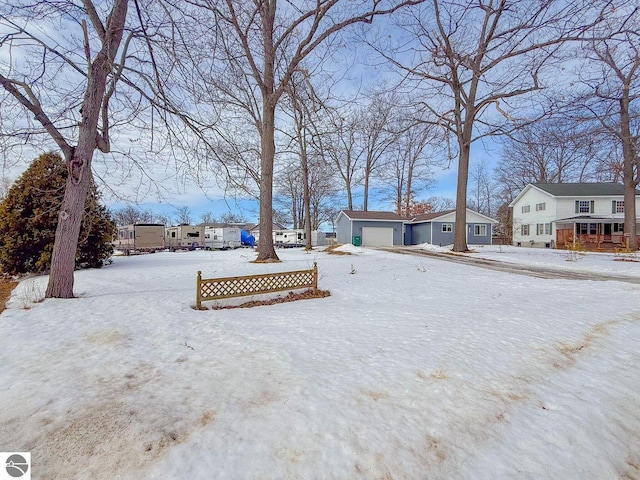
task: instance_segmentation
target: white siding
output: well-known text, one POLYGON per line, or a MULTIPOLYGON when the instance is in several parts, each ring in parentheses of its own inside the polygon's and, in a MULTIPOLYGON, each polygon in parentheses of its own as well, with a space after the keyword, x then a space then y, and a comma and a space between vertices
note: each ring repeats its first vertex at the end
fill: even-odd
POLYGON ((536 244, 540 245, 549 243, 555 239, 555 225, 551 226, 549 234, 537 234, 537 230, 536 226, 539 224, 547 224, 558 218, 558 212, 559 202, 554 197, 547 193, 536 188, 529 188, 513 207, 513 245, 530 246, 532 241, 536 244), (522 235, 522 225, 529 225, 529 235, 522 235), (536 210, 536 205, 543 203, 545 204, 544 210, 536 210), (529 211, 524 213, 522 211, 522 206, 529 206, 529 211))

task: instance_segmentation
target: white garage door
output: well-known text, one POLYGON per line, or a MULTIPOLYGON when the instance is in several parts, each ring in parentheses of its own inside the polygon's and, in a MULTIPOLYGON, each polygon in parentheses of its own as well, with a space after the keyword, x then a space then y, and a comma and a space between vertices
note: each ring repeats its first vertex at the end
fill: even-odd
POLYGON ((393 227, 362 227, 362 245, 372 247, 389 247, 393 246, 393 227))

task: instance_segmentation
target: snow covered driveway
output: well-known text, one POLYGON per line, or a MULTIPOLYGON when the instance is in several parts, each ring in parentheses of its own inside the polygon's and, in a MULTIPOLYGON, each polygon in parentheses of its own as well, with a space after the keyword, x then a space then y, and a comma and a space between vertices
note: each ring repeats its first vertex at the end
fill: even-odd
MULTIPOLYGON (((256 265, 248 251, 163 253, 137 257, 119 257, 107 268, 76 273, 77 299, 30 302, 43 291, 44 277, 21 282, 0 321, 0 451, 32 451, 34 479, 278 479, 282 478, 373 479, 640 479, 640 286, 627 283, 539 279, 422 258, 351 247, 351 257, 281 250, 282 264, 256 265), (196 270, 209 277, 307 268, 318 261, 321 288, 332 291, 331 297, 249 309, 194 311, 196 270)), ((612 266, 639 277, 637 265, 612 266)))

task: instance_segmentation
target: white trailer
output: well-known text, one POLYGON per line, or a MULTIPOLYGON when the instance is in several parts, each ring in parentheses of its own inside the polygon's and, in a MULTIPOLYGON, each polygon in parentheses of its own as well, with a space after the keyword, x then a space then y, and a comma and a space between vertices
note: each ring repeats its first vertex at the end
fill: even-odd
POLYGON ((131 224, 118 227, 117 236, 113 243, 114 248, 123 251, 127 256, 132 252, 153 252, 165 249, 165 226, 161 224, 131 224))
POLYGON ((284 247, 305 246, 305 237, 304 230, 300 229, 285 229, 281 230, 273 230, 273 237, 274 245, 278 247, 284 247))
POLYGON ((238 227, 216 227, 204 226, 204 245, 207 250, 220 249, 239 248, 241 245, 241 229, 238 227))
MULTIPOLYGON (((278 247, 287 247, 306 246, 306 235, 304 229, 284 229, 282 230, 274 230, 273 235, 274 245, 278 247)), ((324 246, 325 238, 325 233, 314 229, 311 233, 311 246, 324 246)))
POLYGON ((166 247, 172 251, 181 250, 193 250, 204 247, 204 227, 200 226, 184 225, 178 225, 180 226, 166 227, 165 242, 166 247))

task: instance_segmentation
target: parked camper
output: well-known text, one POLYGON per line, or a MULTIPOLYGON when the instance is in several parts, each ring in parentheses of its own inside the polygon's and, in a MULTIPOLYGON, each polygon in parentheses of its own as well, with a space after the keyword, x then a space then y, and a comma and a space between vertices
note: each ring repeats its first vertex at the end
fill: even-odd
POLYGON ((222 249, 237 248, 241 246, 241 229, 237 227, 216 227, 204 226, 204 242, 205 248, 209 250, 216 249, 222 249))
POLYGON ((305 240, 304 230, 300 229, 287 229, 283 230, 273 230, 273 237, 274 245, 278 247, 287 247, 304 246, 305 240))
POLYGON ((193 249, 204 247, 204 227, 200 226, 184 225, 178 225, 180 226, 168 227, 166 228, 165 239, 166 248, 168 248, 172 251, 179 250, 195 250, 193 249))
POLYGON ((161 224, 132 224, 118 227, 117 237, 113 244, 115 249, 121 250, 127 255, 132 252, 153 252, 164 249, 164 242, 165 226, 161 224))
MULTIPOLYGON (((273 232, 274 244, 277 247, 287 247, 306 246, 306 235, 304 229, 292 229, 286 230, 276 230, 273 232)), ((311 233, 311 246, 324 246, 325 238, 324 232, 313 230, 311 233)))

